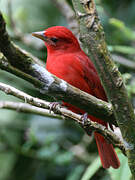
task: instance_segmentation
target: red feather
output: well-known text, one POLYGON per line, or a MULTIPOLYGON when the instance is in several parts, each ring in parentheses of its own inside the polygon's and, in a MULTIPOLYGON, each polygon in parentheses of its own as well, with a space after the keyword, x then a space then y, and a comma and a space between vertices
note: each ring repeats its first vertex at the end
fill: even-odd
MULTIPOLYGON (((48 54, 46 67, 48 71, 60 78, 66 81, 70 84, 92 95, 105 101, 107 101, 107 99, 99 78, 95 68, 92 62, 82 50, 79 45, 78 41, 71 31, 64 27, 60 26, 55 26, 57 27, 51 27, 44 31, 44 36, 46 37, 45 44, 46 45, 48 54)), ((102 164, 104 168, 108 168, 111 166, 114 168, 119 168, 120 164, 119 160, 116 153, 115 152, 113 146, 106 141, 103 136, 95 132, 96 133, 94 133, 98 149, 102 164)), ((84 111, 74 106, 67 103, 63 104, 69 108, 67 109, 69 109, 77 113, 84 113, 84 111)), ((90 115, 89 114, 90 119, 99 123, 103 125, 107 128, 107 123, 102 120, 97 118, 90 115)))

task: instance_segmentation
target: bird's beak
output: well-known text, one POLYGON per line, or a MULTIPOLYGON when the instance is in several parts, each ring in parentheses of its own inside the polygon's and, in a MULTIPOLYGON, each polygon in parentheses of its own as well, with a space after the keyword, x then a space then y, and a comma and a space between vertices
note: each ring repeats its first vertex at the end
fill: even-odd
POLYGON ((45 35, 45 31, 41 31, 39 32, 33 32, 32 35, 33 36, 38 38, 44 41, 48 41, 48 37, 46 36, 45 35))

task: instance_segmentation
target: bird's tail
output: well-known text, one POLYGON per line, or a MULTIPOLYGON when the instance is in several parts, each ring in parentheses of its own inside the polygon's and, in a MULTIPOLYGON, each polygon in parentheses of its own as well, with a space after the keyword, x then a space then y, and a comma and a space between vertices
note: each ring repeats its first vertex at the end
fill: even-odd
POLYGON ((100 158, 101 160, 101 162, 104 168, 109 168, 111 166, 116 169, 119 168, 120 164, 120 162, 114 149, 112 144, 110 144, 105 140, 103 136, 98 133, 94 132, 96 133, 94 133, 98 149, 100 158))

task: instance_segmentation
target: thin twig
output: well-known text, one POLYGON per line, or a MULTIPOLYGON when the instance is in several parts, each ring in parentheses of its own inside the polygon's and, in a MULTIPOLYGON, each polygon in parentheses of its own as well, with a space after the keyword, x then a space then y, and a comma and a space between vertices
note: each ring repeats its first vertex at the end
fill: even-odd
POLYGON ((112 104, 114 109, 114 112, 124 140, 126 144, 128 161, 133 177, 134 180, 135 178, 135 157, 134 159, 135 153, 135 118, 133 108, 126 91, 125 86, 123 82, 122 77, 118 69, 113 62, 107 47, 105 40, 104 31, 99 18, 98 14, 96 10, 96 5, 94 0, 72 0, 76 13, 78 16, 79 21, 80 25, 80 29, 81 39, 87 49, 88 56, 90 57, 94 64, 99 75, 107 96, 109 100, 112 104))
MULTIPOLYGON (((97 113, 102 114, 105 121, 106 114, 110 114, 109 115, 110 120, 112 118, 112 122, 114 117, 112 108, 111 104, 108 103, 98 99, 74 87, 73 87, 64 81, 57 78, 49 73, 42 67, 37 64, 35 64, 32 58, 27 54, 22 51, 11 42, 5 28, 5 23, 3 18, 1 14, 0 15, 0 27, 1 25, 0 34, 0 48, 1 50, 8 60, 8 61, 3 62, 2 66, 1 66, 5 71, 8 67, 10 70, 10 72, 14 73, 13 67, 14 69, 15 67, 15 72, 22 75, 24 79, 24 75, 28 74, 29 78, 27 79, 30 83, 31 78, 30 77, 34 76, 33 81, 33 85, 36 77, 36 83, 39 84, 40 91, 41 89, 43 93, 49 92, 54 96, 59 97, 59 99, 65 100, 66 102, 70 102, 74 105, 80 105, 80 108, 84 109, 87 107, 88 111, 91 114, 96 116, 99 114, 97 113), (103 116, 102 112, 103 109, 107 109, 103 116), (93 104, 89 103, 90 99, 93 104), (95 107, 95 110, 92 108, 95 107), (22 73, 24 73, 24 74, 23 76, 22 73)), ((18 110, 24 112, 30 112, 42 115, 50 116, 52 116, 48 114, 49 110, 48 109, 45 113, 44 109, 29 105, 30 104, 23 103, 9 102, 5 102, 1 101, 0 107, 2 108, 18 110), (41 111, 41 113, 38 112, 41 111)), ((81 125, 86 131, 89 134, 87 130, 94 129, 100 131, 103 136, 106 136, 106 131, 108 131, 109 130, 104 131, 104 127, 99 126, 99 130, 98 127, 98 123, 96 124, 88 119, 85 123, 85 127, 82 123, 82 117, 79 115, 67 110, 64 107, 62 113, 65 117, 69 117, 73 119, 81 125), (90 122, 88 126, 87 122, 90 122)), ((113 141, 117 144, 122 144, 120 141, 116 143, 119 140, 114 137, 116 139, 113 141)), ((61 112, 59 109, 63 109, 59 107, 58 106, 57 112, 61 112)), ((1 62, 5 60, 5 57, 2 57, 2 61, 1 62)))
POLYGON ((48 117, 59 118, 63 118, 59 115, 57 115, 53 113, 50 113, 50 111, 46 109, 41 108, 30 105, 30 104, 18 102, 4 101, 0 101, 0 109, 8 109, 18 111, 18 112, 31 113, 38 115, 46 116, 48 117))
POLYGON ((33 84, 38 88, 41 93, 45 95, 47 94, 59 100, 62 100, 66 102, 76 106, 94 116, 102 119, 103 117, 104 121, 106 121, 111 123, 117 125, 111 104, 103 101, 87 93, 82 91, 79 89, 72 86, 66 82, 49 73, 45 68, 46 67, 41 66, 35 62, 35 58, 33 59, 28 53, 23 51, 12 42, 11 43, 10 38, 6 30, 6 26, 5 22, 1 13, 0 14, 0 48, 1 52, 5 55, 4 56, 3 58, 0 54, 0 67, 6 71, 8 71, 21 77, 33 84), (5 59, 7 61, 4 63, 5 59))
POLYGON ((25 103, 8 102, 5 102, 1 101, 0 104, 0 108, 6 108, 19 111, 22 112, 27 112, 45 116, 60 118, 62 117, 60 115, 64 116, 66 119, 67 117, 73 119, 79 123, 84 128, 88 135, 91 130, 95 130, 100 133, 106 138, 118 147, 124 151, 124 147, 120 140, 113 132, 109 131, 103 126, 89 120, 86 121, 84 125, 82 122, 82 116, 77 114, 60 106, 55 106, 51 111, 53 111, 53 114, 50 114, 50 106, 50 102, 45 101, 38 98, 35 98, 15 88, 10 86, 3 83, 0 83, 0 90, 1 90, 7 94, 9 94, 19 98, 25 101, 25 103), (26 104, 27 103, 29 103, 33 105, 33 106, 26 104), (41 109, 43 108, 48 108, 46 109, 41 109), (37 108, 38 106, 40 108, 37 108), (36 105, 37 107, 35 107, 36 105), (114 137, 116 138, 113 138, 114 137))
POLYGON ((22 71, 10 64, 6 58, 4 57, 2 53, 0 53, 0 68, 11 73, 16 75, 26 80, 34 85, 39 89, 40 89, 41 93, 52 95, 54 97, 60 100, 63 100, 79 107, 83 109, 87 108, 87 110, 86 110, 89 114, 94 115, 97 117, 103 117, 106 121, 114 124, 117 125, 113 114, 113 110, 111 104, 108 103, 101 100, 74 87, 70 85, 64 81, 57 78, 53 75, 48 72, 45 68, 38 66, 40 65, 35 64, 33 68, 35 73, 35 77, 32 76, 22 71), (66 86, 66 90, 65 92, 65 88, 66 86))
MULTIPOLYGON (((50 110, 50 102, 48 102, 44 100, 39 99, 29 95, 28 94, 21 91, 11 86, 4 83, 1 83, 0 81, 0 90, 6 93, 7 94, 13 95, 14 96, 20 99, 24 100, 25 103, 28 103, 34 106, 36 106, 40 108, 45 108, 49 110, 50 110)), ((59 105, 58 106, 54 106, 52 110, 50 111, 52 111, 56 114, 58 115, 62 115, 69 118, 79 119, 77 118, 81 119, 81 116, 59 105)))
MULTIPOLYGON (((88 118, 85 122, 85 124, 83 124, 82 117, 81 115, 76 114, 72 112, 70 112, 70 116, 71 119, 80 124, 87 133, 89 136, 89 132, 94 130, 94 131, 98 132, 104 136, 109 142, 113 144, 120 149, 121 149, 124 154, 125 154, 126 150, 124 144, 120 139, 118 136, 117 136, 112 132, 106 129, 105 128, 105 127, 95 122, 93 122, 89 119, 88 118)), ((39 115, 56 118, 63 118, 59 115, 57 115, 53 113, 50 113, 50 110, 45 109, 33 106, 26 103, 15 102, 7 101, 0 101, 0 109, 9 109, 14 110, 20 112, 28 113, 32 113, 38 115, 39 115)), ((69 114, 68 112, 68 116, 66 114, 68 110, 66 112, 66 109, 63 113, 64 116, 68 118, 69 114)))
POLYGON ((113 60, 118 63, 124 66, 129 69, 134 70, 135 70, 135 62, 124 57, 116 54, 112 54, 113 60))

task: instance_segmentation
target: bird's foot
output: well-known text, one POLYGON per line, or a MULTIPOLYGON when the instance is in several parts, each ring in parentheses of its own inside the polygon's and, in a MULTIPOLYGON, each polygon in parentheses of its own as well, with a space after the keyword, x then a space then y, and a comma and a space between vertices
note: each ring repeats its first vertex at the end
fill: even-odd
POLYGON ((84 113, 81 117, 82 122, 82 126, 85 130, 90 137, 92 133, 92 132, 87 126, 88 113, 84 113))
POLYGON ((51 111, 58 113, 58 109, 61 105, 61 103, 59 102, 51 102, 49 105, 50 108, 49 111, 51 114, 51 111))
POLYGON ((88 118, 88 113, 84 113, 81 117, 83 127, 84 126, 85 126, 86 123, 88 118))
POLYGON ((112 131, 114 131, 113 125, 110 123, 109 122, 109 126, 112 131))

